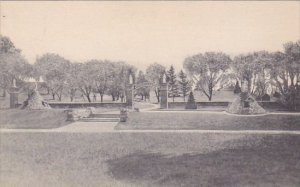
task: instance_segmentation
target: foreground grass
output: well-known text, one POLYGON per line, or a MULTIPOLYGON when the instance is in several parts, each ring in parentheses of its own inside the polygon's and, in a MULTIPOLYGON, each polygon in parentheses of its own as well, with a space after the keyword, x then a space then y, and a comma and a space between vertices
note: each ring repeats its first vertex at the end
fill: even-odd
POLYGON ((4 186, 135 186, 298 186, 300 182, 300 136, 287 135, 283 136, 279 135, 252 135, 208 134, 187 133, 183 134, 171 133, 150 133, 146 134, 132 133, 77 134, 51 133, 2 133, 0 150, 1 178, 0 183, 4 186))
POLYGON ((64 126, 70 123, 66 121, 67 117, 67 114, 62 110, 53 109, 49 110, 31 110, 11 109, 7 109, 3 110, 0 110, 0 127, 3 128, 12 128, 39 129, 57 128, 58 127, 64 126))
POLYGON ((117 127, 117 129, 190 129, 213 130, 300 130, 300 116, 292 115, 277 115, 255 116, 235 116, 223 114, 211 114, 196 112, 187 113, 179 112, 139 112, 134 113, 130 113, 128 119, 126 123, 120 123, 117 127))

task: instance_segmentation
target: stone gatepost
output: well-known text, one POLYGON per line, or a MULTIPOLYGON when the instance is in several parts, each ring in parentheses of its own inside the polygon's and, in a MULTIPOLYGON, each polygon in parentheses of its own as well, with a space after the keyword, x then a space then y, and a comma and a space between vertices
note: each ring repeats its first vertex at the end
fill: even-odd
POLYGON ((18 106, 18 102, 19 90, 16 85, 15 78, 13 81, 13 84, 9 91, 10 97, 10 108, 17 108, 18 106))
POLYGON ((129 80, 129 84, 127 85, 126 92, 126 105, 131 108, 133 107, 133 91, 134 87, 132 75, 130 73, 129 80))
POLYGON ((168 109, 168 84, 166 80, 166 76, 164 73, 162 81, 160 85, 160 108, 163 109, 168 109))

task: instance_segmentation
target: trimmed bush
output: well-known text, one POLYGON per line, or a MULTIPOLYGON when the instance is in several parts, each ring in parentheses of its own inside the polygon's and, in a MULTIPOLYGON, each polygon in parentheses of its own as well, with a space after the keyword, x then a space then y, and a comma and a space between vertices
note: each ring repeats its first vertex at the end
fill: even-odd
POLYGON ((273 97, 278 98, 282 97, 281 96, 281 95, 279 92, 275 92, 273 95, 273 97))
POLYGON ((242 93, 241 92, 241 86, 240 88, 239 83, 237 80, 234 90, 234 94, 242 93))
POLYGON ((194 92, 190 92, 189 96, 188 97, 188 101, 187 101, 185 109, 197 109, 197 107, 193 93, 194 92))
POLYGON ((266 94, 264 94, 261 99, 263 101, 270 101, 271 97, 270 99, 270 95, 266 94))

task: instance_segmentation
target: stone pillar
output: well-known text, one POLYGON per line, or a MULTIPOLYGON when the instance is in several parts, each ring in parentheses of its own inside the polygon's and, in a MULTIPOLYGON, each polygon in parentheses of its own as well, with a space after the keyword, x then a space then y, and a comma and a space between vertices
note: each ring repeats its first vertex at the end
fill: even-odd
POLYGON ((133 107, 133 84, 128 84, 126 91, 126 105, 131 108, 133 107))
POLYGON ((166 83, 161 83, 160 86, 160 108, 163 109, 168 109, 168 84, 166 83))
POLYGON ((14 85, 10 88, 9 92, 10 96, 10 108, 17 108, 18 106, 18 98, 19 92, 18 88, 14 85))

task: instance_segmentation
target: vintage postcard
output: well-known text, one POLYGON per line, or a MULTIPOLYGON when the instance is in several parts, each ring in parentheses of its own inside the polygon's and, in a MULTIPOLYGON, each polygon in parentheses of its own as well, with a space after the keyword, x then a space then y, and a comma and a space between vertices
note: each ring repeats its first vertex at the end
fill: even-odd
POLYGON ((0 1, 0 187, 94 187, 195 186, 215 187, 227 186, 272 186, 293 187, 300 186, 300 1, 0 1))

